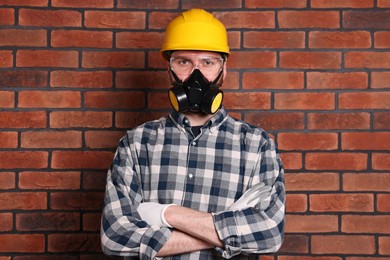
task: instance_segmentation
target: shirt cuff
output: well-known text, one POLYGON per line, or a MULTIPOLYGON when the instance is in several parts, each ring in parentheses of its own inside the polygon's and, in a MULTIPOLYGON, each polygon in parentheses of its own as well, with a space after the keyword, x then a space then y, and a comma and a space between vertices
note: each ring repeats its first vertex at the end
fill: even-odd
POLYGON ((242 247, 241 243, 241 239, 238 233, 237 224, 235 220, 234 211, 223 211, 225 212, 214 213, 212 214, 216 230, 219 237, 224 244, 225 248, 215 248, 224 258, 230 258, 241 253, 241 249, 242 247))
POLYGON ((145 232, 142 236, 139 251, 139 258, 142 260, 156 259, 155 258, 158 252, 163 246, 167 241, 172 234, 172 232, 169 228, 161 227, 161 228, 157 226, 151 225, 145 232))

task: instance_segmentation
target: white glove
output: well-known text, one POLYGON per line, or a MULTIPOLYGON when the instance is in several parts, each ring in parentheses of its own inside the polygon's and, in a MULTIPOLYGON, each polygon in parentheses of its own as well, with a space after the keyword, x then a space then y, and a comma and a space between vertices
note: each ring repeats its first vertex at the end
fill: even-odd
POLYGON ((271 192, 271 187, 267 185, 266 187, 264 183, 258 183, 249 189, 234 203, 229 207, 229 210, 240 210, 251 207, 254 207, 259 203, 269 196, 270 190, 271 192))
POLYGON ((142 220, 146 222, 150 225, 156 225, 160 227, 167 227, 172 228, 172 227, 166 220, 164 216, 165 210, 170 206, 175 204, 161 204, 153 202, 145 202, 143 203, 142 203, 138 206, 137 211, 141 217, 142 220))

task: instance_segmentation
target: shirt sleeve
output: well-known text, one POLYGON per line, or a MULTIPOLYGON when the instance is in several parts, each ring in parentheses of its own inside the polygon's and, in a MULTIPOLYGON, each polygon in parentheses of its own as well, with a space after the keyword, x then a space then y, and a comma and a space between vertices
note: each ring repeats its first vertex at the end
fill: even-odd
POLYGON ((154 259, 157 253, 172 234, 171 230, 165 227, 149 226, 146 222, 141 220, 139 215, 136 210, 143 198, 139 176, 137 174, 137 163, 133 163, 137 160, 133 155, 128 144, 128 139, 125 137, 121 139, 114 157, 113 163, 109 170, 108 170, 101 225, 101 243, 103 252, 108 255, 121 256, 137 256, 141 259, 154 259))
POLYGON ((224 242, 225 248, 217 248, 224 258, 228 258, 240 254, 256 254, 273 253, 278 251, 282 244, 284 236, 285 214, 285 199, 284 176, 283 166, 276 148, 275 144, 272 139, 268 139, 260 148, 257 165, 254 170, 255 173, 252 179, 252 186, 261 181, 272 188, 269 196, 258 205, 243 210, 218 212, 213 215, 216 230, 220 239, 224 242))

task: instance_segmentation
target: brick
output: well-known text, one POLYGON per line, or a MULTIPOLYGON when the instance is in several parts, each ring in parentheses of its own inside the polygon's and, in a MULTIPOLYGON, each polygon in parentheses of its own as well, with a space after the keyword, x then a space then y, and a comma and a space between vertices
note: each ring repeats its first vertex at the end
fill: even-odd
POLYGON ((104 192, 53 192, 50 197, 51 203, 51 208, 58 210, 100 210, 102 205, 103 198, 104 192))
POLYGON ((271 94, 266 92, 261 93, 251 92, 228 92, 224 94, 224 99, 223 101, 224 105, 230 109, 270 109, 271 107, 271 94), (241 101, 246 100, 246 103, 241 101))
POLYGON ((19 92, 18 103, 18 107, 25 108, 81 108, 81 96, 80 92, 76 91, 23 91, 19 92))
POLYGON ((374 5, 373 0, 351 0, 347 1, 329 0, 311 0, 311 7, 314 8, 370 8, 374 7, 374 5))
POLYGON ((367 11, 344 11, 343 13, 342 22, 343 28, 351 28, 355 29, 360 28, 379 28, 381 29, 390 28, 390 11, 373 11, 369 10, 367 11))
POLYGON ((0 25, 14 25, 15 21, 14 20, 14 9, 10 8, 3 8, 5 9, 0 9, 0 25))
POLYGON ((254 51, 252 52, 246 52, 236 51, 234 54, 229 57, 229 68, 238 68, 242 69, 247 68, 254 68, 258 69, 263 68, 275 68, 276 66, 276 53, 267 51, 261 52, 254 51))
POLYGON ((285 181, 287 190, 292 191, 335 191, 340 189, 339 174, 330 172, 320 173, 307 173, 285 173, 285 181))
POLYGON ((42 128, 46 127, 46 113, 44 112, 38 111, 36 112, 33 111, 29 112, 0 112, 0 124, 2 128, 42 128))
POLYGON ((367 170, 367 154, 361 153, 332 152, 334 153, 307 153, 305 157, 305 168, 309 170, 367 170))
POLYGON ((310 150, 336 150, 338 147, 338 133, 279 133, 278 136, 278 146, 280 150, 293 150, 297 151, 310 150))
POLYGON ((27 132, 22 132, 21 137, 21 147, 24 148, 82 148, 82 133, 79 131, 32 131, 27 132))
POLYGON ((308 128, 311 129, 341 130, 344 129, 370 129, 370 114, 362 112, 357 112, 355 113, 308 113, 308 128))
POLYGON ((349 93, 341 93, 338 100, 340 109, 390 109, 390 92, 370 92, 372 93, 364 92, 353 92, 349 93))
POLYGON ((390 194, 378 194, 377 197, 377 211, 380 212, 390 212, 390 204, 389 202, 390 198, 390 194))
POLYGON ((147 9, 174 9, 178 7, 178 3, 177 0, 158 0, 142 2, 137 0, 118 0, 117 8, 122 8, 147 9))
POLYGON ((199 6, 200 6, 205 9, 216 9, 214 8, 225 9, 229 8, 232 9, 237 8, 241 8, 242 4, 240 0, 234 0, 226 1, 222 2, 217 0, 187 0, 182 3, 182 7, 186 9, 195 8, 199 8, 199 6))
POLYGON ((242 84, 244 89, 304 89, 304 72, 286 72, 282 71, 280 72, 244 72, 242 78, 242 84))
POLYGON ((372 236, 355 235, 351 236, 345 235, 313 235, 311 240, 312 248, 312 252, 315 254, 375 254, 375 238, 372 236))
POLYGON ((8 231, 12 231, 13 227, 13 214, 11 213, 0 213, 0 232, 8 231))
POLYGON ((235 11, 231 11, 229 12, 213 12, 214 16, 218 19, 224 24, 226 28, 242 28, 243 25, 245 25, 245 28, 250 28, 257 29, 264 28, 262 29, 269 28, 275 28, 275 13, 271 11, 247 11, 243 12, 235 11))
POLYGON ((153 109, 171 109, 172 107, 167 97, 167 93, 165 92, 149 92, 147 97, 148 101, 147 100, 148 106, 148 108, 153 109))
POLYGON ((311 194, 309 197, 310 211, 315 212, 374 212, 374 199, 372 194, 353 194, 349 193, 347 194, 311 194))
POLYGON ((76 11, 66 10, 49 10, 27 9, 19 9, 19 24, 25 26, 36 26, 59 27, 80 27, 81 25, 82 16, 80 12, 76 11))
POLYGON ((93 31, 71 30, 55 30, 51 32, 51 46, 56 47, 70 47, 93 48, 113 48, 113 33, 106 31, 93 31), (92 42, 91 39, 95 39, 92 42))
POLYGON ((82 65, 83 68, 144 68, 144 52, 95 52, 89 51, 87 52, 83 52, 82 65))
POLYGON ((77 0, 51 0, 51 5, 54 7, 78 8, 113 8, 114 6, 114 1, 112 0, 101 0, 97 1, 93 0, 85 0, 81 1, 77 0))
POLYGON ((280 11, 277 18, 279 23, 279 28, 339 28, 339 13, 336 11, 280 11))
POLYGON ((47 208, 47 194, 44 192, 2 192, 0 195, 0 201, 3 201, 0 205, 0 210, 42 210, 47 208))
POLYGON ((244 117, 245 121, 252 124, 262 128, 266 130, 279 130, 288 129, 290 130, 295 129, 295 130, 304 128, 304 117, 303 113, 293 112, 289 113, 285 112, 276 113, 264 112, 246 112, 244 117))
POLYGON ((125 92, 121 91, 116 92, 98 91, 89 91, 84 94, 84 103, 85 107, 90 108, 99 108, 122 109, 141 109, 145 107, 145 93, 140 91, 129 91, 125 92))
POLYGON ((374 43, 375 48, 390 48, 390 32, 375 32, 374 35, 374 43))
POLYGON ((145 29, 146 23, 146 16, 145 12, 138 12, 132 11, 134 12, 116 11, 86 11, 84 15, 85 17, 85 21, 84 23, 87 28, 108 28, 131 29, 145 29))
POLYGON ((50 112, 50 124, 51 128, 73 128, 77 127, 88 128, 108 128, 112 126, 112 112, 96 112, 90 111, 86 112, 71 111, 67 112, 50 112))
POLYGON ((154 120, 167 115, 169 113, 160 111, 158 112, 116 112, 115 115, 115 121, 116 125, 114 125, 118 128, 128 128, 126 129, 132 128, 146 122, 147 121, 154 120))
POLYGON ((82 188, 88 190, 99 190, 104 191, 106 183, 107 171, 105 168, 104 170, 103 170, 99 172, 84 172, 82 176, 82 188))
POLYGON ((306 2, 308 1, 304 0, 277 0, 273 1, 253 0, 246 0, 245 3, 245 7, 250 8, 305 8, 307 4, 306 2))
MULTIPOLYGON (((165 58, 163 58, 162 54, 158 51, 154 51, 150 50, 148 54, 148 66, 149 68, 158 69, 162 69, 166 71, 167 71, 169 64, 165 58)), ((229 59, 229 65, 230 63, 230 57, 229 59)), ((229 66, 230 68, 230 65, 229 66)))
MULTIPOLYGON (((18 133, 16 132, 4 132, 0 131, 0 148, 17 148, 18 144, 18 133)), ((1 96, 1 91, 0 94, 1 96)))
POLYGON ((334 215, 313 215, 315 216, 309 215, 291 215, 287 214, 286 218, 286 222, 289 223, 286 227, 285 232, 292 233, 317 233, 338 232, 338 216, 334 215))
POLYGON ((19 231, 76 231, 80 229, 80 213, 72 212, 74 213, 58 212, 51 212, 49 213, 32 213, 24 214, 26 213, 16 214, 16 229, 19 231))
POLYGON ((388 0, 377 0, 377 6, 381 8, 389 8, 390 6, 390 1, 388 0))
POLYGON ((0 50, 0 68, 5 68, 14 66, 13 65, 13 51, 5 50, 0 50))
MULTIPOLYGON (((278 260, 342 260, 342 258, 341 257, 333 256, 304 256, 301 255, 297 256, 278 256, 278 260)), ((348 260, 354 260, 349 258, 348 258, 348 260)), ((366 259, 367 258, 363 259, 366 260, 366 259)))
POLYGON ((379 254, 384 255, 390 255, 390 238, 388 237, 379 237, 378 243, 379 245, 379 254))
POLYGON ((43 87, 47 86, 47 80, 48 74, 46 71, 36 70, 15 70, 11 71, 0 71, 0 85, 3 87, 43 87))
POLYGON ((10 29, 0 29, 0 46, 17 46, 40 47, 47 47, 47 34, 46 30, 32 30, 10 29))
POLYGON ((163 33, 157 32, 118 32, 116 35, 116 47, 118 48, 145 49, 152 48, 150 49, 156 48, 160 48, 163 41, 163 37, 164 37, 163 33))
POLYGON ((48 234, 48 252, 87 252, 89 253, 94 252, 100 252, 101 250, 100 239, 98 234, 48 234))
POLYGON ((19 172, 19 187, 22 189, 46 189, 51 190, 53 189, 58 190, 67 189, 65 190, 76 189, 80 189, 80 172, 47 172, 41 171, 43 172, 35 171, 36 172, 29 171, 19 172))
POLYGON ((52 71, 50 75, 50 85, 53 87, 78 88, 111 88, 113 84, 113 76, 111 71, 69 71, 59 70, 57 71, 52 71))
POLYGON ((290 153, 284 152, 279 156, 281 156, 284 168, 287 170, 298 170, 302 169, 302 154, 300 153, 288 152, 290 153))
POLYGON ((18 50, 16 54, 16 63, 17 67, 55 67, 74 68, 78 67, 78 52, 76 51, 39 50, 18 50))
POLYGON ((155 89, 168 89, 171 85, 168 75, 166 71, 162 72, 163 71, 117 71, 115 79, 115 84, 117 88, 146 88, 144 87, 155 89))
POLYGON ((320 93, 276 93, 274 97, 275 97, 275 109, 290 110, 333 110, 335 107, 335 98, 334 93, 328 93, 322 92, 320 93))
POLYGON ((14 172, 0 172, 0 188, 1 190, 14 189, 16 186, 16 177, 14 172))
POLYGON ((243 32, 243 46, 246 48, 305 48, 305 32, 259 32, 252 31, 248 32, 243 32))
POLYGON ((349 72, 337 73, 331 72, 333 73, 321 72, 307 72, 307 88, 312 89, 368 89, 368 74, 364 72, 349 72))
POLYGON ((371 88, 390 88, 390 72, 372 72, 371 75, 371 88))
POLYGON ((286 209, 288 213, 297 212, 306 212, 307 210, 307 204, 308 198, 307 200, 307 195, 303 194, 288 194, 286 198, 286 209))
POLYGON ((2 151, 0 154, 0 168, 8 169, 17 168, 15 169, 22 168, 46 168, 48 164, 48 153, 46 152, 19 151, 2 151))
POLYGON ((390 129, 390 113, 386 113, 376 112, 378 113, 374 113, 374 128, 377 129, 390 129))
POLYGON ((345 53, 345 67, 348 68, 366 68, 377 69, 375 68, 381 69, 390 68, 390 52, 349 52, 345 53))
POLYGON ((2 234, 0 237, 0 244, 2 245, 0 248, 0 252, 8 253, 13 252, 19 253, 30 252, 28 253, 37 252, 44 252, 45 248, 45 235, 41 234, 2 234))
MULTIPOLYGON (((51 260, 53 259, 53 255, 44 255, 40 254, 34 255, 28 255, 26 254, 22 256, 16 256, 15 255, 14 260, 51 260)), ((60 255, 55 255, 55 259, 58 260, 78 260, 78 256, 60 255)))
POLYGON ((44 7, 48 6, 48 0, 31 0, 27 1, 23 0, 0 0, 0 5, 4 5, 21 6, 34 6, 38 7, 39 6, 44 7))
MULTIPOLYGON (((158 29, 165 30, 166 27, 172 19, 173 20, 178 14, 179 16, 179 12, 167 12, 151 11, 153 12, 149 12, 148 19, 148 28, 153 29, 158 29)), ((229 44, 230 46, 230 41, 229 44)))
POLYGON ((390 234, 390 225, 388 225, 390 220, 390 216, 377 216, 369 215, 371 216, 359 215, 343 215, 342 218, 342 226, 341 224, 342 230, 340 231, 347 233, 357 233, 390 234))
POLYGON ((51 165, 53 169, 108 169, 108 168, 112 162, 113 154, 112 152, 98 151, 54 151, 52 154, 52 160, 51 165))
POLYGON ((349 132, 347 133, 342 133, 341 137, 342 143, 342 149, 345 150, 390 150, 390 132, 374 132, 376 133, 368 132, 349 132), (369 140, 369 142, 366 141, 369 140))
POLYGON ((83 215, 83 222, 82 224, 83 230, 88 231, 99 231, 100 229, 101 218, 101 214, 99 213, 88 213, 83 215))
POLYGON ((279 253, 285 254, 288 253, 298 254, 298 253, 302 254, 310 252, 309 251, 309 237, 305 235, 298 235, 286 234, 281 248, 280 247, 279 253))
POLYGON ((341 65, 341 54, 336 52, 280 52, 280 68, 289 68, 310 69, 339 69, 341 65))
POLYGON ((309 32, 309 48, 327 48, 331 49, 335 48, 339 49, 340 48, 346 49, 363 48, 371 48, 371 37, 370 32, 364 31, 342 32, 324 32, 320 31, 318 32, 309 32))
POLYGON ((375 170, 390 170, 390 155, 385 153, 373 153, 372 156, 372 168, 375 170))
MULTIPOLYGON (((0 108, 13 108, 15 105, 15 93, 10 91, 0 91, 0 108)), ((1 140, 0 142, 0 148, 1 146, 1 140)))
POLYGON ((118 144, 120 138, 124 136, 125 133, 122 131, 86 131, 85 134, 85 142, 87 147, 90 148, 116 148, 118 144))
POLYGON ((390 174, 380 173, 358 173, 360 174, 352 173, 344 173, 343 176, 343 190, 348 191, 388 191, 388 187, 390 186, 390 174))

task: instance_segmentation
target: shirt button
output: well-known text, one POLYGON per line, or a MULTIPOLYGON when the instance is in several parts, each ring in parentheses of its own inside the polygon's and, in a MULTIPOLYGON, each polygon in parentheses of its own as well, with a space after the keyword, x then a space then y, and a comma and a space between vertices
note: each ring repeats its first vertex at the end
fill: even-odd
POLYGON ((187 125, 189 122, 187 119, 183 121, 186 123, 187 125))
POLYGON ((189 173, 191 174, 188 175, 191 180, 193 178, 193 174, 189 173))
POLYGON ((192 142, 192 146, 196 146, 197 143, 196 142, 192 142))

